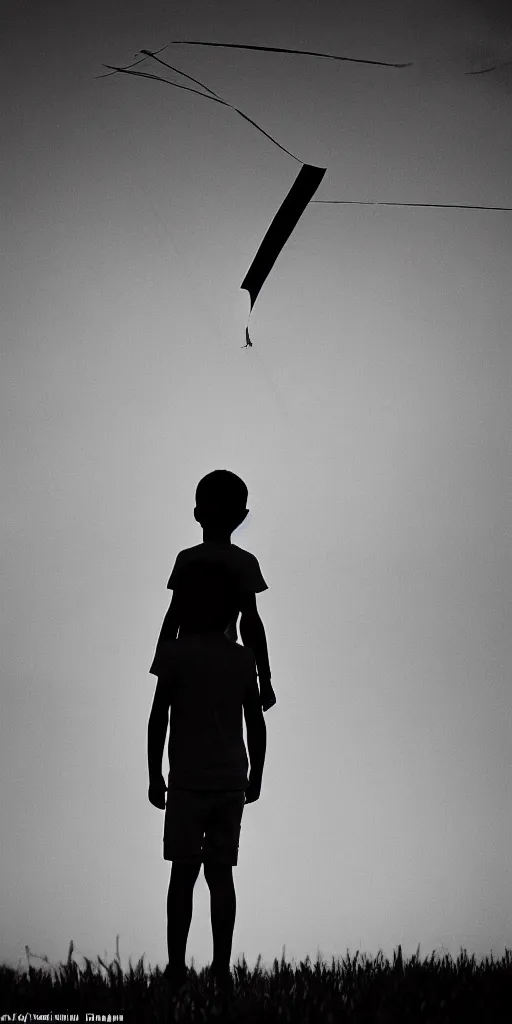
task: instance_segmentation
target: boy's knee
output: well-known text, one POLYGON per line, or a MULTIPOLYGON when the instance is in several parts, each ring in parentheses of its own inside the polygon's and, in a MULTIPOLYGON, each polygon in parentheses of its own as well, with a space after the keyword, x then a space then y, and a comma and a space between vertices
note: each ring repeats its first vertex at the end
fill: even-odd
POLYGON ((204 874, 208 885, 232 884, 232 865, 211 861, 205 859, 204 864, 204 874))
POLYGON ((195 882, 198 876, 201 866, 201 861, 178 861, 174 860, 172 864, 171 875, 171 882, 173 878, 179 878, 180 882, 187 881, 191 881, 195 882))

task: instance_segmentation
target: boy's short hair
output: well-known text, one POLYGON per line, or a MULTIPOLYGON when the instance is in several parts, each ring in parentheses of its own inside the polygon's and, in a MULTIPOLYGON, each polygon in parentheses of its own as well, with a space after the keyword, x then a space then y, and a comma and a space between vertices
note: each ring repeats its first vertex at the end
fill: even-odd
POLYGON ((180 572, 175 589, 179 608, 180 626, 226 627, 231 619, 235 617, 239 609, 239 594, 237 584, 232 572, 224 565, 205 562, 197 562, 184 567, 180 572))
POLYGON ((231 471, 225 470, 215 470, 203 477, 197 485, 195 498, 198 509, 210 519, 217 521, 222 520, 228 520, 245 510, 248 497, 248 490, 243 480, 231 471))

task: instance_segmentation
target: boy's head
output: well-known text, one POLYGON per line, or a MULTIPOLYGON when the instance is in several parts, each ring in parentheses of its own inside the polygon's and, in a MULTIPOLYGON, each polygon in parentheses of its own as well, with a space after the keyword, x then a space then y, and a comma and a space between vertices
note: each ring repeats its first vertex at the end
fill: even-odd
POLYGON ((204 529, 231 533, 243 522, 249 511, 246 507, 248 495, 248 490, 244 482, 235 474, 227 470, 215 470, 202 478, 197 486, 195 500, 194 517, 204 529))
POLYGON ((176 591, 179 608, 180 631, 196 633, 207 631, 223 633, 231 620, 239 610, 238 592, 234 577, 228 568, 220 564, 197 562, 182 569, 176 591))

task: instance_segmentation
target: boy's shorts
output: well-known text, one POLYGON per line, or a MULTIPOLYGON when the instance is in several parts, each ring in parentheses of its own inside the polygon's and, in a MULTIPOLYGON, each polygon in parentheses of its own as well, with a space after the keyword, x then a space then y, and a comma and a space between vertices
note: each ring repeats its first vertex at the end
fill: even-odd
POLYGON ((163 842, 163 859, 185 863, 200 863, 206 860, 212 862, 235 866, 238 859, 238 850, 242 816, 245 803, 245 792, 241 790, 208 790, 174 789, 169 785, 167 792, 163 842))

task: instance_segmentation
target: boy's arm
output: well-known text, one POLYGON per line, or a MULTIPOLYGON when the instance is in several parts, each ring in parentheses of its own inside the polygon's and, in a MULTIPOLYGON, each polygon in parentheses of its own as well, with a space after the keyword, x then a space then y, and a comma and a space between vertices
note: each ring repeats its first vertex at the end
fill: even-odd
POLYGON ((243 645, 253 650, 256 662, 258 677, 261 685, 262 680, 266 682, 271 678, 266 638, 264 627, 256 606, 256 595, 252 593, 245 596, 241 603, 240 633, 243 645))
POLYGON ((243 645, 252 649, 255 657, 260 691, 261 702, 264 712, 276 704, 276 699, 271 682, 271 677, 265 632, 263 624, 257 610, 255 593, 251 593, 243 598, 241 605, 240 633, 243 645))
POLYGON ((179 626, 178 601, 175 590, 173 592, 169 608, 165 616, 163 621, 157 646, 160 642, 176 640, 179 626))
POLYGON ((179 627, 179 620, 178 605, 176 597, 176 592, 174 591, 172 596, 170 605, 167 611, 163 621, 159 637, 157 643, 154 657, 150 672, 156 674, 153 667, 160 647, 162 643, 176 640, 179 627))
POLYGON ((165 784, 162 774, 162 759, 168 724, 169 710, 169 690, 163 679, 159 677, 156 688, 148 723, 147 746, 149 782, 149 790, 148 795, 151 803, 161 809, 165 809, 165 784))
POLYGON ((259 798, 266 751, 266 727, 261 708, 255 674, 244 696, 243 706, 246 729, 250 769, 246 794, 246 803, 253 802, 259 798))

